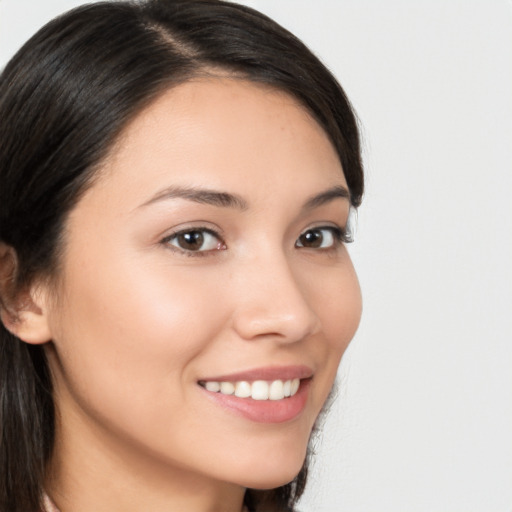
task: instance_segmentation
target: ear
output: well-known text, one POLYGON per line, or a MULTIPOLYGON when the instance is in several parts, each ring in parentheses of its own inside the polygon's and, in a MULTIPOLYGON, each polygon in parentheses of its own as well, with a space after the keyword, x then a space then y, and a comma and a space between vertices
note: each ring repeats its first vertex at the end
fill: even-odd
POLYGON ((47 317, 47 300, 42 286, 35 284, 24 290, 17 290, 18 259, 15 251, 12 247, 0 242, 0 318, 7 330, 23 341, 30 344, 42 344, 52 340, 47 317))

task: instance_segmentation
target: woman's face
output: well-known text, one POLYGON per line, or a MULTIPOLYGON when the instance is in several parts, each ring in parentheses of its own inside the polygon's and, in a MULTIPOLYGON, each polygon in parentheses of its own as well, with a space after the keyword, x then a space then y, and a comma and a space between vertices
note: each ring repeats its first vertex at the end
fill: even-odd
POLYGON ((350 212, 346 181, 338 158, 324 131, 296 101, 283 93, 248 82, 220 78, 192 81, 168 91, 133 121, 107 159, 95 184, 86 192, 68 218, 56 297, 48 302, 48 319, 53 341, 48 349, 61 421, 58 426, 57 455, 64 461, 71 446, 86 445, 100 467, 102 456, 124 462, 124 468, 157 467, 168 474, 193 475, 255 488, 277 487, 291 480, 301 468, 312 427, 332 386, 340 359, 357 327, 361 311, 360 289, 347 251, 340 238, 350 212))

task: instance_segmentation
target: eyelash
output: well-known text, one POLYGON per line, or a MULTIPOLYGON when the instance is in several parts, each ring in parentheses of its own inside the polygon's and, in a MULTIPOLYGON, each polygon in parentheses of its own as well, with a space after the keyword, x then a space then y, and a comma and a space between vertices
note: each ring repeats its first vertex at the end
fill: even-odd
POLYGON ((335 226, 319 226, 315 227, 309 228, 301 233, 298 238, 295 244, 295 247, 302 247, 312 249, 316 249, 325 251, 337 249, 340 245, 353 242, 353 240, 350 233, 348 229, 335 226), (302 245, 297 245, 301 237, 311 233, 318 232, 322 231, 329 231, 333 238, 332 245, 324 248, 320 247, 305 247, 302 245))
POLYGON ((200 227, 189 228, 177 231, 167 236, 161 240, 162 244, 168 247, 172 250, 183 255, 193 257, 204 257, 210 255, 219 250, 225 250, 226 246, 221 237, 220 234, 209 228, 198 226, 200 227), (216 239, 218 242, 216 247, 211 249, 206 250, 196 251, 177 246, 172 244, 171 241, 190 234, 199 234, 204 238, 205 234, 216 239))
MULTIPOLYGON (((198 226, 200 227, 189 228, 174 232, 162 239, 160 243, 181 254, 190 257, 205 257, 213 254, 218 251, 227 249, 226 245, 219 234, 215 231, 209 228, 198 226), (204 242, 204 235, 214 237, 218 242, 215 248, 204 250, 193 250, 180 247, 171 243, 171 241, 176 240, 181 236, 191 235, 189 234, 200 234, 204 242)), ((295 243, 295 248, 300 248, 316 250, 323 252, 330 252, 338 249, 340 245, 354 242, 349 229, 336 226, 316 226, 307 229, 300 234, 295 243), (332 245, 328 247, 307 247, 303 245, 298 245, 300 238, 310 233, 328 231, 333 237, 332 245)))

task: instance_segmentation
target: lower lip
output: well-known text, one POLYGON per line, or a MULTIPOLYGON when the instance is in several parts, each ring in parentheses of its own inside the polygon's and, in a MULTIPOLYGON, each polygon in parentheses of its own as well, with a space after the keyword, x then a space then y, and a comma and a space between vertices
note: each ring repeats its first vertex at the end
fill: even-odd
POLYGON ((260 423, 283 423, 294 419, 299 416, 304 409, 307 401, 309 388, 311 379, 305 379, 301 381, 299 389, 295 395, 281 400, 255 400, 251 398, 240 398, 233 395, 225 395, 219 392, 211 392, 202 387, 201 388, 207 395, 212 400, 222 407, 227 409, 252 421, 260 423))

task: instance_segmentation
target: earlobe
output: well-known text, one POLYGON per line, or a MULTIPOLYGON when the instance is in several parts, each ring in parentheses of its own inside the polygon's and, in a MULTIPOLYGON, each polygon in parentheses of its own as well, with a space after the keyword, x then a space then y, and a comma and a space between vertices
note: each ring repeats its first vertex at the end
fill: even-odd
POLYGON ((36 285, 30 287, 25 291, 16 290, 16 276, 18 266, 16 252, 9 246, 0 242, 0 317, 4 327, 21 340, 31 344, 42 344, 50 341, 51 337, 47 316, 46 300, 41 288, 36 285))
POLYGON ((10 332, 23 341, 30 344, 43 344, 51 340, 51 335, 46 315, 45 308, 40 306, 31 297, 22 299, 21 304, 15 312, 2 309, 1 316, 3 324, 10 332))

